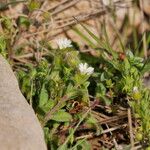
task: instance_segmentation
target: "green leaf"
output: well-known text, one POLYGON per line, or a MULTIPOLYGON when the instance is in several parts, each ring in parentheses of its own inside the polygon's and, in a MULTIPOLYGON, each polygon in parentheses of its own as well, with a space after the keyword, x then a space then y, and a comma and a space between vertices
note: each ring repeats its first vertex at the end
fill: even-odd
POLYGON ((142 68, 141 72, 142 76, 145 72, 150 72, 150 59, 147 59, 145 63, 142 68))
POLYGON ((117 59, 117 54, 112 48, 110 44, 108 35, 106 29, 106 25, 104 23, 104 33, 105 37, 105 41, 104 45, 105 43, 105 48, 111 53, 114 59, 117 59))
POLYGON ((96 89, 96 97, 101 97, 103 94, 103 97, 106 93, 106 88, 102 83, 98 83, 96 89))
POLYGON ((54 114, 52 118, 52 120, 54 120, 58 122, 68 122, 72 120, 72 116, 67 112, 64 111, 64 110, 60 110, 54 114))
POLYGON ((44 131, 44 135, 46 143, 48 143, 49 139, 49 132, 50 132, 48 127, 44 127, 43 129, 44 131))
POLYGON ((61 146, 56 150, 70 150, 67 148, 67 144, 61 146))
POLYGON ((99 38, 100 37, 98 37, 91 32, 86 26, 81 23, 75 18, 74 17, 75 21, 76 19, 77 21, 87 32, 97 43, 100 47, 105 48, 105 44, 102 42, 101 41, 99 38))
POLYGON ((13 27, 12 19, 11 19, 7 17, 2 17, 1 24, 3 28, 4 29, 11 30, 13 27))
MULTIPOLYGON (((75 20, 77 20, 80 25, 84 28, 91 37, 95 40, 102 50, 106 51, 111 54, 112 54, 115 59, 117 56, 116 54, 111 48, 108 44, 109 43, 106 43, 103 39, 103 41, 99 39, 101 38, 98 37, 89 30, 86 26, 81 23, 75 18, 75 20)), ((92 44, 92 47, 98 47, 96 45, 94 46, 91 42, 90 45, 92 44)), ((88 41, 89 43, 89 40, 88 41)))
POLYGON ((108 106, 112 103, 111 99, 110 99, 106 97, 101 95, 101 99, 106 103, 104 104, 108 106))
POLYGON ((0 36, 0 53, 3 53, 6 49, 6 38, 5 40, 4 36, 0 36))
POLYGON ((75 129, 71 128, 69 130, 69 134, 70 138, 69 141, 72 145, 73 144, 74 138, 74 130, 75 129))
POLYGON ((43 84, 40 94, 39 103, 39 107, 40 107, 47 103, 48 101, 48 92, 45 87, 45 84, 43 84))
POLYGON ((78 55, 80 53, 77 51, 69 51, 71 52, 67 52, 66 56, 65 54, 66 63, 73 68, 75 68, 80 62, 78 55))
POLYGON ((27 17, 21 16, 18 18, 18 24, 19 26, 28 28, 30 25, 30 21, 27 17))
POLYGON ((94 116, 91 115, 87 118, 86 123, 88 125, 90 125, 88 126, 94 129, 96 129, 96 135, 100 135, 102 129, 100 128, 102 127, 100 127, 98 122, 94 116))
POLYGON ((70 83, 67 88, 66 93, 67 99, 73 99, 77 97, 82 95, 83 93, 83 91, 82 90, 72 86, 70 83))
POLYGON ((49 99, 47 103, 39 107, 41 109, 43 109, 41 110, 45 112, 43 113, 46 113, 50 110, 55 106, 55 104, 54 100, 50 99, 49 99))
POLYGON ((75 146, 69 150, 85 150, 83 149, 87 150, 91 150, 91 146, 90 145, 86 139, 81 139, 83 140, 78 140, 75 146))
POLYGON ((122 39, 121 35, 118 30, 115 26, 112 26, 116 34, 120 44, 122 51, 125 52, 125 47, 122 41, 122 39))
POLYGON ((29 10, 32 11, 33 11, 40 8, 40 4, 41 6, 40 2, 38 2, 35 0, 31 0, 29 4, 28 5, 29 10))
POLYGON ((111 60, 109 59, 110 55, 109 57, 108 53, 104 52, 102 55, 103 59, 108 63, 112 65, 113 68, 114 66, 114 69, 119 70, 119 64, 117 60, 111 60))
POLYGON ((124 72, 122 73, 124 74, 128 74, 128 72, 129 72, 131 67, 129 62, 128 59, 124 59, 124 67, 122 68, 124 72))
POLYGON ((71 28, 82 38, 93 48, 95 48, 95 44, 82 32, 75 27, 71 28))

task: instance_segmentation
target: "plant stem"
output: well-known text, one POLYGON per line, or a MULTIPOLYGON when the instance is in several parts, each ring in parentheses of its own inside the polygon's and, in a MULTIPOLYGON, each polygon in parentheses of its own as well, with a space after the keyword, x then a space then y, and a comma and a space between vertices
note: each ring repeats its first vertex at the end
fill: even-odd
POLYGON ((131 112, 131 108, 128 108, 128 118, 129 132, 130 136, 131 148, 132 150, 134 147, 134 140, 133 135, 132 122, 131 112))
POLYGON ((60 100, 54 108, 52 109, 45 115, 44 120, 42 124, 42 126, 45 126, 45 123, 52 118, 52 115, 60 109, 62 104, 68 100, 68 98, 69 97, 65 96, 61 99, 60 100))
POLYGON ((60 148, 59 150, 64 149, 62 148, 66 146, 65 145, 69 142, 70 139, 73 135, 79 126, 87 116, 88 114, 91 110, 91 108, 89 108, 80 120, 73 130, 67 138, 66 140, 60 148))

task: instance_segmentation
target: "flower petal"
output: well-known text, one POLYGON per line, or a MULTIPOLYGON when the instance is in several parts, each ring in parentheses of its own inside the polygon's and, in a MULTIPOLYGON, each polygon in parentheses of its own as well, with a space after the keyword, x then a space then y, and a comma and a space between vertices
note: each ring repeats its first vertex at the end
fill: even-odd
POLYGON ((60 49, 63 49, 68 47, 72 47, 71 42, 71 40, 69 40, 66 38, 61 38, 57 40, 56 41, 60 49))

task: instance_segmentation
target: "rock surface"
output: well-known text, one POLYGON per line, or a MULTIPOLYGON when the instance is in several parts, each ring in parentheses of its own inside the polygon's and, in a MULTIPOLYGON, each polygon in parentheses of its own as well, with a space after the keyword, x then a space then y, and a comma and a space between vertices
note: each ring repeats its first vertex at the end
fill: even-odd
POLYGON ((25 99, 21 93, 19 89, 17 81, 13 72, 5 59, 1 56, 0 57, 0 150, 46 150, 46 146, 44 140, 43 132, 39 122, 34 113, 34 112, 25 99))

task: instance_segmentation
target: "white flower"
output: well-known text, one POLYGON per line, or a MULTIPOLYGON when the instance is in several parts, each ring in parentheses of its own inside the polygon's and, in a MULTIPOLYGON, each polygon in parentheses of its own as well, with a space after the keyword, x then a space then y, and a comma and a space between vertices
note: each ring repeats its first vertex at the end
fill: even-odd
POLYGON ((139 91, 137 86, 133 87, 133 93, 137 93, 139 91))
POLYGON ((133 51, 127 50, 126 53, 126 55, 133 58, 134 56, 132 52, 133 51))
POLYGON ((82 74, 85 74, 90 75, 94 72, 94 68, 92 67, 88 67, 88 64, 86 63, 83 64, 82 62, 80 65, 79 63, 79 69, 82 74))
POLYGON ((62 38, 60 39, 59 39, 56 41, 60 49, 64 49, 68 47, 72 47, 71 42, 71 40, 69 40, 66 38, 62 38))

